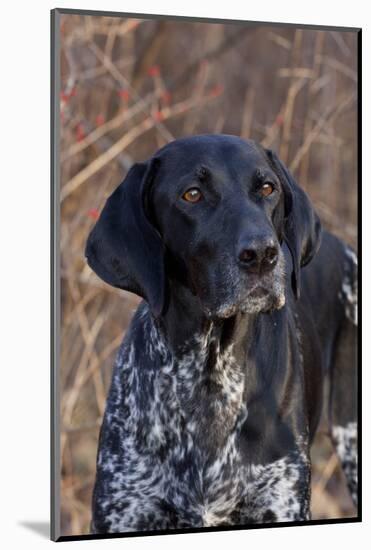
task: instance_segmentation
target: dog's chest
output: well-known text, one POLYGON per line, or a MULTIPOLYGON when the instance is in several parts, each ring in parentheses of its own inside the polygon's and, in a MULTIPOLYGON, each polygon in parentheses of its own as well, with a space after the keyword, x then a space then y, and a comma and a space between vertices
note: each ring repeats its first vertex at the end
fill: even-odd
POLYGON ((243 497, 244 485, 241 478, 242 464, 239 442, 241 428, 247 416, 247 411, 243 401, 243 379, 241 367, 236 363, 230 349, 219 356, 212 372, 205 377, 203 353, 185 355, 179 361, 168 361, 162 368, 160 374, 153 380, 153 397, 147 419, 142 425, 146 433, 146 445, 157 459, 158 469, 161 473, 161 492, 164 499, 171 509, 175 509, 180 522, 187 522, 192 514, 193 521, 205 526, 228 522, 229 515, 243 497))
POLYGON ((104 504, 110 512, 112 526, 129 527, 141 513, 148 518, 155 514, 156 525, 178 527, 215 525, 230 523, 232 514, 246 495, 246 479, 240 445, 241 429, 248 415, 244 398, 244 364, 235 357, 233 347, 213 348, 211 335, 195 338, 184 353, 176 356, 172 355, 153 324, 142 318, 143 336, 141 347, 134 336, 123 344, 118 356, 105 416, 105 433, 107 438, 101 445, 98 464, 106 477, 107 491, 111 494, 110 503, 104 504))
MULTIPOLYGON (((162 489, 164 497, 169 506, 176 511, 180 522, 188 522, 191 514, 196 522, 204 526, 227 522, 230 514, 242 499, 244 492, 244 486, 242 478, 242 459, 239 444, 239 427, 215 447, 209 433, 195 431, 195 424, 192 420, 188 426, 184 425, 182 433, 177 432, 172 444, 167 450, 165 459, 162 465, 162 489)), ((212 431, 211 424, 208 430, 212 431)))
MULTIPOLYGON (((242 371, 229 350, 218 357, 212 372, 205 375, 205 358, 202 349, 197 352, 183 355, 180 359, 171 358, 165 352, 157 369, 145 371, 129 350, 123 362, 128 367, 123 374, 128 390, 121 410, 125 409, 131 411, 124 423, 123 443, 130 452, 126 454, 127 463, 119 475, 125 486, 129 486, 126 472, 130 472, 130 477, 136 480, 136 488, 140 487, 139 493, 156 495, 164 504, 166 509, 176 511, 177 525, 212 525, 228 522, 229 515, 243 497, 242 462, 239 441, 241 428, 247 416, 247 411, 243 401, 243 380, 242 371), (145 401, 142 393, 145 389, 145 401)), ((154 350, 149 350, 150 359, 158 361, 159 343, 154 350)), ((119 377, 116 384, 122 387, 123 378, 119 377)))

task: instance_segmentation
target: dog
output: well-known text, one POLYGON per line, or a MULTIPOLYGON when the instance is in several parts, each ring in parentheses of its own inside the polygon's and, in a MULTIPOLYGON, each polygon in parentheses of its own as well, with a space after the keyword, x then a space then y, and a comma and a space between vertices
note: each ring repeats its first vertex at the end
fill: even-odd
POLYGON ((329 433, 342 464, 353 500, 357 499, 357 379, 356 375, 357 299, 357 258, 352 249, 324 229, 309 199, 276 154, 254 142, 229 135, 199 135, 176 140, 161 148, 149 161, 135 164, 107 201, 86 243, 87 262, 102 280, 115 287, 135 293, 143 298, 119 349, 100 433, 93 495, 91 532, 114 533, 300 521, 310 520, 311 445, 323 411, 327 412, 329 433), (324 393, 326 379, 331 390, 324 393))

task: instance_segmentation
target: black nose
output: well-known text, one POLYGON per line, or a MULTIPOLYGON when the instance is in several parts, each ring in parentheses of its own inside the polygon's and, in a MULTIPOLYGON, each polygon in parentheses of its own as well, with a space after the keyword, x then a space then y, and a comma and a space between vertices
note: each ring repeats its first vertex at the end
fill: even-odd
POLYGON ((238 258, 240 264, 243 268, 252 273, 261 273, 268 272, 274 268, 277 263, 278 257, 278 247, 272 239, 268 238, 255 238, 250 240, 245 240, 239 245, 238 258))

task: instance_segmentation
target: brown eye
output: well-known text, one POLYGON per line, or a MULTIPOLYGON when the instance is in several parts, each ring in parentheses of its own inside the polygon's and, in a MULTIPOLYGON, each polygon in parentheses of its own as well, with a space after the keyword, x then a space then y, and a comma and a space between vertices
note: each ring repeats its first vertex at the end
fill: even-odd
POLYGON ((194 187, 196 188, 191 188, 186 191, 183 195, 182 198, 187 201, 192 203, 196 203, 200 201, 202 199, 202 195, 201 191, 198 188, 194 187))
POLYGON ((267 182, 263 184, 259 191, 262 196, 265 197, 271 195, 274 190, 274 186, 271 183, 267 182))

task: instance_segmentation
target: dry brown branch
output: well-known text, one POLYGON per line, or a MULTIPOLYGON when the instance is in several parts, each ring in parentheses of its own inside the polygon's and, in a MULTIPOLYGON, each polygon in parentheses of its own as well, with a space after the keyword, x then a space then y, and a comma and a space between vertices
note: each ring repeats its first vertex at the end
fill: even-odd
MULTIPOLYGON (((80 369, 75 379, 74 384, 62 406, 63 413, 62 415, 62 419, 65 431, 67 431, 71 426, 71 422, 72 414, 82 388, 100 367, 104 362, 120 344, 122 339, 122 334, 120 334, 107 345, 99 356, 95 355, 92 359, 89 368, 85 369, 80 369)), ((94 341, 97 333, 101 328, 99 320, 96 326, 92 327, 92 329, 89 340, 90 342, 94 341)))
POLYGON ((285 68, 279 69, 276 74, 280 77, 287 78, 287 77, 292 78, 303 78, 312 79, 315 77, 315 73, 312 69, 299 67, 296 67, 292 68, 285 68))
MULTIPOLYGON (((203 62, 200 67, 196 79, 193 93, 192 97, 195 101, 200 100, 204 94, 206 85, 208 80, 209 70, 209 62, 203 62)), ((184 122, 184 135, 191 135, 195 128, 198 121, 197 116, 197 111, 193 110, 189 115, 184 122)))
POLYGON ((96 369, 92 374, 97 405, 100 415, 103 416, 105 408, 106 394, 106 389, 105 389, 100 369, 96 369))
MULTIPOLYGON (((98 78, 108 73, 107 67, 103 66, 99 66, 90 69, 86 69, 86 70, 79 73, 78 81, 81 82, 98 78)), ((133 60, 131 57, 126 57, 123 59, 119 59, 115 61, 115 64, 118 69, 122 69, 126 68, 132 64, 133 60)))
POLYGON ((254 88, 250 87, 247 91, 245 97, 243 114, 240 133, 241 137, 246 138, 250 138, 253 119, 253 112, 255 96, 255 92, 254 88))
POLYGON ((75 306, 64 319, 64 328, 68 327, 71 323, 76 320, 76 315, 78 310, 85 309, 88 303, 96 297, 99 293, 99 289, 92 287, 82 296, 75 306))
MULTIPOLYGON (((198 70, 200 63, 207 61, 210 63, 221 59, 223 55, 230 51, 232 47, 235 47, 241 41, 246 38, 246 30, 242 27, 236 31, 235 31, 233 35, 226 36, 216 47, 201 53, 198 52, 196 58, 186 65, 182 72, 175 78, 170 80, 167 87, 170 91, 180 88, 192 79, 194 73, 198 70)), ((249 37, 249 41, 253 41, 255 30, 253 30, 249 37)))
POLYGON ((351 79, 355 82, 357 82, 357 75, 356 71, 351 69, 346 65, 338 60, 332 58, 328 56, 319 55, 318 59, 325 65, 326 65, 340 72, 351 79))
POLYGON ((98 417, 94 423, 92 424, 86 424, 79 426, 72 426, 67 427, 63 426, 61 428, 61 432, 75 433, 82 432, 86 432, 90 430, 95 430, 101 426, 102 422, 102 417, 98 417))
POLYGON ((318 493, 323 493, 329 480, 332 476, 336 468, 339 464, 339 460, 337 454, 333 451, 331 458, 327 462, 322 472, 321 478, 315 486, 318 493))
MULTIPOLYGON (((304 84, 305 80, 306 79, 300 78, 297 81, 294 76, 291 76, 289 82, 286 104, 283 116, 283 121, 282 136, 280 148, 280 155, 283 162, 287 162, 288 158, 289 150, 290 135, 292 124, 293 111, 297 94, 304 84)), ((303 38, 303 32, 301 29, 297 29, 294 35, 294 39, 290 57, 291 63, 290 62, 291 68, 293 71, 300 63, 301 49, 303 38)))
POLYGON ((73 192, 77 189, 98 171, 102 169, 105 165, 113 160, 120 153, 141 135, 154 126, 153 123, 152 118, 148 118, 130 130, 119 140, 105 152, 98 157, 69 181, 64 186, 61 191, 60 198, 62 202, 73 192))
POLYGON ((277 33, 273 32, 268 32, 268 36, 274 43, 287 50, 290 50, 292 46, 292 43, 288 40, 282 36, 277 33))
MULTIPOLYGON (((62 203, 72 192, 77 189, 91 177, 124 150, 140 136, 145 133, 156 125, 152 117, 148 117, 139 124, 130 130, 110 148, 99 156, 95 160, 82 170, 68 182, 64 186, 61 190, 60 197, 62 203)), ((180 102, 171 107, 161 110, 161 117, 164 121, 169 118, 185 114, 189 109, 200 107, 206 101, 214 98, 212 97, 205 97, 200 101, 188 100, 180 102)))
POLYGON ((323 202, 316 201, 316 208, 319 213, 321 218, 332 230, 341 235, 349 242, 354 246, 357 236, 357 227, 354 223, 353 225, 346 223, 340 218, 333 214, 323 202))
MULTIPOLYGON (((74 407, 83 384, 80 380, 83 380, 83 373, 91 357, 94 361, 98 360, 94 347, 95 341, 105 319, 104 315, 98 315, 90 330, 88 319, 83 306, 81 306, 81 298, 80 293, 76 285, 69 279, 69 286, 71 294, 75 302, 80 304, 80 307, 76 308, 76 314, 85 346, 80 362, 74 376, 74 381, 70 392, 66 400, 62 400, 63 422, 68 425, 70 424, 74 407)), ((103 414, 105 391, 101 380, 95 373, 94 383, 97 401, 98 406, 101 414, 103 414)))
POLYGON ((214 131, 214 133, 223 133, 223 129, 225 124, 226 116, 222 114, 218 116, 215 122, 214 131))
MULTIPOLYGON (((316 37, 312 65, 313 77, 313 81, 306 90, 306 103, 308 106, 314 93, 320 89, 319 83, 320 79, 321 61, 319 58, 323 49, 325 33, 318 33, 316 37)), ((307 186, 307 179, 309 167, 310 155, 309 150, 308 153, 303 156, 300 168, 300 182, 305 190, 307 186)), ((303 136, 307 135, 313 126, 313 122, 307 110, 303 131, 303 136)))
POLYGON ((145 23, 145 20, 141 19, 130 19, 130 20, 122 22, 119 23, 117 28, 116 31, 116 35, 120 36, 124 36, 129 33, 137 29, 141 24, 145 23))
POLYGON ((267 128, 264 128, 264 132, 265 136, 262 140, 260 140, 263 147, 269 148, 275 140, 278 135, 280 131, 280 126, 278 122, 279 120, 283 120, 284 113, 285 109, 285 102, 278 112, 273 123, 267 128))
MULTIPOLYGON (((116 67, 109 58, 104 55, 104 54, 96 44, 92 43, 90 46, 90 48, 105 67, 106 66, 111 75, 120 83, 120 85, 128 89, 131 93, 136 102, 141 106, 143 110, 148 110, 147 103, 132 86, 128 80, 120 73, 116 67)), ((175 138, 173 136, 164 125, 164 124, 155 119, 152 120, 154 124, 162 135, 167 141, 171 141, 175 138)))
POLYGON ((289 145, 291 133, 292 122, 294 110, 295 102, 297 95, 303 87, 306 81, 305 78, 300 78, 292 83, 289 88, 286 102, 285 107, 283 113, 283 125, 282 140, 280 150, 280 156, 283 162, 287 162, 289 145))
POLYGON ((322 116, 305 139, 304 142, 297 152, 294 158, 290 164, 290 170, 294 172, 298 166, 300 162, 303 157, 308 151, 311 145, 321 131, 323 127, 331 118, 335 118, 341 113, 353 102, 355 98, 355 94, 353 93, 343 101, 337 106, 329 108, 326 113, 322 116))
MULTIPOLYGON (((343 37, 340 33, 333 31, 331 32, 330 33, 331 37, 333 38, 337 45, 341 50, 343 54, 347 57, 349 57, 352 53, 351 49, 349 47, 346 43, 343 37)), ((322 33, 320 34, 324 34, 326 33, 322 33)))
POLYGON ((137 90, 143 81, 148 70, 155 62, 158 56, 158 52, 161 48, 166 38, 166 31, 167 25, 165 21, 158 21, 152 33, 146 38, 145 43, 142 47, 134 65, 131 77, 131 84, 133 89, 137 90))
MULTIPOLYGON (((100 315, 95 320, 86 338, 87 342, 85 345, 84 351, 78 368, 75 375, 75 379, 72 386, 69 391, 67 396, 62 401, 62 412, 63 422, 66 426, 70 426, 73 410, 76 402, 79 396, 82 387, 87 379, 86 366, 94 351, 94 345, 98 334, 101 329, 105 319, 105 315, 100 315)), ((91 375, 89 370, 88 378, 91 375)), ((96 364, 97 358, 95 362, 96 364)))
MULTIPOLYGON (((97 141, 113 130, 118 128, 128 121, 143 110, 142 105, 135 104, 130 110, 124 110, 107 122, 93 130, 82 140, 72 144, 66 152, 61 154, 61 161, 63 162, 67 160, 71 157, 83 151, 83 150, 97 141)), ((155 97, 151 95, 151 101, 155 97)))

